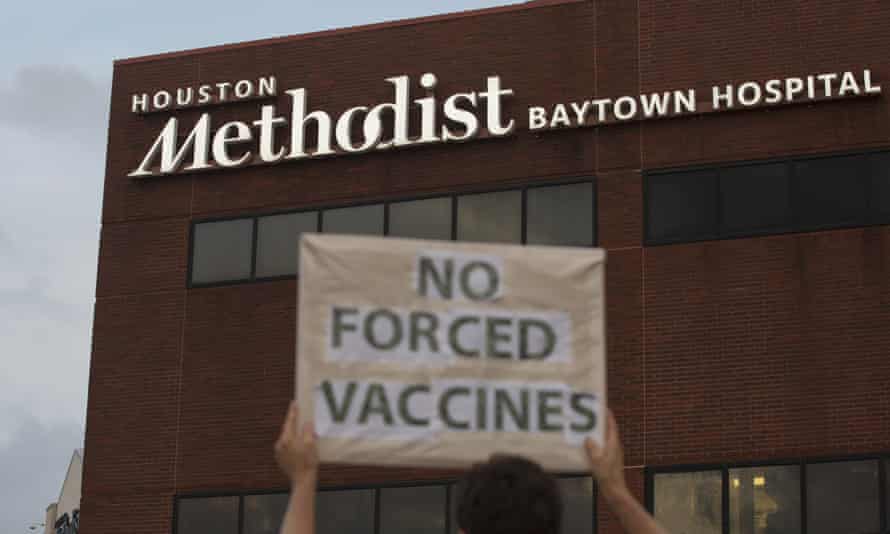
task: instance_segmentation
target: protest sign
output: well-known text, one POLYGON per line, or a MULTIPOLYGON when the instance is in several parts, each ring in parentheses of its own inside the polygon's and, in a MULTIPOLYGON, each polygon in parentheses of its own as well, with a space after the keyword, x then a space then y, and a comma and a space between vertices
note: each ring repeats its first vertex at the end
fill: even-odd
POLYGON ((522 454, 557 472, 587 469, 581 445, 588 435, 601 442, 605 425, 605 253, 598 249, 499 245, 333 235, 304 234, 301 241, 297 352, 297 397, 303 419, 314 419, 323 462, 434 467, 465 467, 496 453, 522 454))

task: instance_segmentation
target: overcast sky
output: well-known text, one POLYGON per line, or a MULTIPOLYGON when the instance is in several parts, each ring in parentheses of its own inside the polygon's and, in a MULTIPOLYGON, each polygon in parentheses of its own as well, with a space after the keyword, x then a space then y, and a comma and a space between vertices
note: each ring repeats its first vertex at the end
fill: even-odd
POLYGON ((25 534, 30 524, 43 521, 45 506, 56 499, 72 451, 83 444, 109 93, 113 59, 512 3, 508 0, 255 0, 238 2, 223 0, 155 0, 143 3, 118 0, 55 1, 6 3, 0 21, 0 169, 0 432, 0 534, 25 534))

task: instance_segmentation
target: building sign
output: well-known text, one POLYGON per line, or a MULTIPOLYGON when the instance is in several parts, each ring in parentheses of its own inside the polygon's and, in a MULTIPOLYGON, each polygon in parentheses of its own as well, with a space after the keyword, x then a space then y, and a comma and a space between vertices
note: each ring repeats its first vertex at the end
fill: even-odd
POLYGON ((332 235, 304 234, 301 241, 296 393, 304 415, 315 419, 323 462, 462 468, 498 452, 526 455, 555 471, 578 471, 587 468, 581 446, 587 435, 602 440, 605 403, 604 251, 598 249, 491 245, 332 235))
MULTIPOLYGON (((146 177, 343 155, 512 135, 517 131, 517 118, 505 116, 504 100, 516 95, 497 75, 487 77, 482 88, 455 93, 441 99, 436 94, 438 79, 434 73, 423 74, 415 84, 407 74, 384 79, 392 88, 392 98, 382 103, 354 106, 336 116, 312 107, 306 88, 285 90, 291 113, 282 115, 275 104, 262 104, 257 119, 214 124, 210 112, 206 112, 185 131, 181 131, 178 118, 170 117, 130 177, 146 177), (280 129, 289 128, 289 145, 280 143, 280 129), (416 99, 418 86, 425 96, 416 99)), ((692 115, 704 113, 877 95, 882 92, 868 68, 860 72, 823 73, 797 77, 712 86, 708 95, 700 95, 694 88, 611 98, 594 98, 543 106, 529 106, 526 111, 528 130, 535 132, 692 115)), ((273 75, 253 80, 238 80, 131 95, 131 111, 141 114, 231 102, 278 97, 278 82, 273 75)))

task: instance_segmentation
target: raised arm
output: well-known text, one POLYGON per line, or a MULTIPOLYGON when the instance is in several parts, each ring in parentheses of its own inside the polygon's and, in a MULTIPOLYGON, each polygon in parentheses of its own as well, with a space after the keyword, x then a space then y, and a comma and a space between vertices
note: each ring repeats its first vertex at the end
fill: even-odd
POLYGON ((282 427, 281 433, 274 447, 276 459, 281 469, 289 478, 291 485, 291 491, 287 510, 280 529, 280 534, 315 534, 315 499, 319 464, 314 429, 311 423, 307 423, 301 430, 299 426, 299 412, 295 400, 290 406, 282 427))
POLYGON ((623 449, 614 415, 609 411, 604 448, 599 447, 592 439, 588 438, 585 444, 592 473, 597 481, 598 494, 604 498, 624 529, 629 534, 668 534, 667 530, 658 523, 635 498, 628 488, 624 476, 624 468, 623 449))

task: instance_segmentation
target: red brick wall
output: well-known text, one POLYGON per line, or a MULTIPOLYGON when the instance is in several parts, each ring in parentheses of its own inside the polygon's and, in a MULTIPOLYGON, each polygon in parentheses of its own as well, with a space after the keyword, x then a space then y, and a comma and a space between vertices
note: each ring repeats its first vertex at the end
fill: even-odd
MULTIPOLYGON (((734 2, 597 0, 541 3, 435 19, 118 63, 114 75, 88 411, 82 524, 85 534, 130 530, 155 534, 169 530, 173 497, 179 492, 284 488, 269 452, 292 389, 296 283, 287 281, 187 290, 186 281, 189 221, 195 218, 487 187, 494 184, 592 174, 598 177, 599 241, 608 250, 609 397, 622 425, 632 487, 643 496, 643 466, 890 451, 890 228, 882 227, 649 248, 642 248, 642 172, 653 168, 890 146, 890 100, 885 97, 531 135, 523 130, 511 138, 138 181, 127 178, 169 115, 136 116, 129 112, 131 93, 275 74, 281 88, 306 87, 312 107, 334 113, 353 105, 381 102, 390 96, 386 75, 437 73, 440 95, 483 87, 486 75, 499 74, 516 95, 508 108, 523 125, 527 106, 694 86, 704 92, 713 84, 870 67, 890 93, 890 3, 884 1, 734 2)), ((381 470, 332 466, 325 469, 325 484, 444 476, 417 470, 381 470)), ((215 108, 214 118, 256 119, 256 103, 215 108)), ((616 523, 603 513, 602 532, 615 532, 616 523)), ((201 112, 178 112, 186 126, 201 112)))

